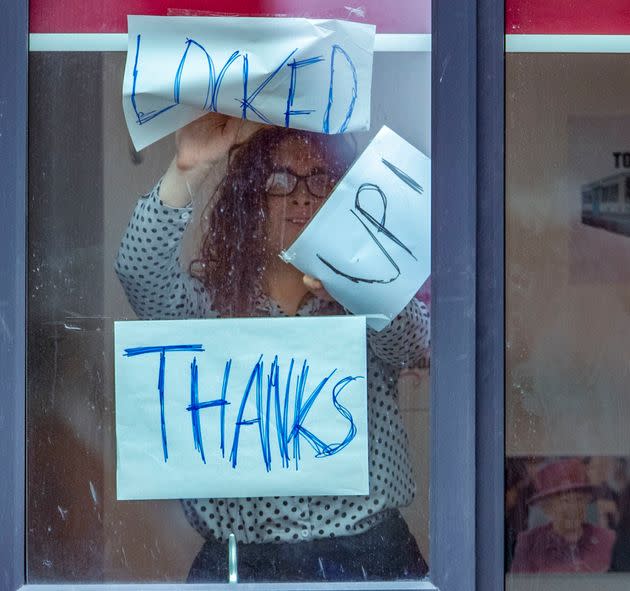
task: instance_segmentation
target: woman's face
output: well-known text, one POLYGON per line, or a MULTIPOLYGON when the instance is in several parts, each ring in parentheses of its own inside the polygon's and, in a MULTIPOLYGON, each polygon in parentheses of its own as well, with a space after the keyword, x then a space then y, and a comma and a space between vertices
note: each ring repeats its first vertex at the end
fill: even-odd
POLYGON ((568 541, 572 543, 576 543, 581 535, 582 525, 586 520, 587 507, 591 499, 590 493, 574 491, 554 495, 540 502, 545 513, 553 525, 554 530, 568 541))
POLYGON ((307 138, 289 137, 281 143, 273 156, 273 171, 266 183, 268 214, 266 227, 268 254, 274 257, 293 242, 301 231, 323 204, 332 190, 337 179, 332 176, 318 142, 309 142, 307 138))

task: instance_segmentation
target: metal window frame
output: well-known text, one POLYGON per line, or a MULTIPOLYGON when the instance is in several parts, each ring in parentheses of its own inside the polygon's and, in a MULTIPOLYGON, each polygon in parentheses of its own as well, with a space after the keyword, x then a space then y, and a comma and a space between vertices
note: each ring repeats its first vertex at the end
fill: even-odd
MULTIPOLYGON (((433 341, 431 385, 431 582, 325 584, 159 585, 89 585, 85 589, 139 589, 168 591, 178 589, 236 589, 263 591, 298 589, 303 591, 418 590, 466 591, 503 589, 504 335, 504 118, 504 2, 500 0, 433 0, 432 30, 433 272, 433 341)), ((0 530, 5 544, 0 557, 0 587, 12 591, 17 589, 78 590, 82 585, 26 585, 26 446, 25 436, 26 354, 26 279, 27 129, 28 3, 14 2, 5 7, 0 24, 0 192, 0 316, 0 452, 4 465, 0 486, 0 530)))

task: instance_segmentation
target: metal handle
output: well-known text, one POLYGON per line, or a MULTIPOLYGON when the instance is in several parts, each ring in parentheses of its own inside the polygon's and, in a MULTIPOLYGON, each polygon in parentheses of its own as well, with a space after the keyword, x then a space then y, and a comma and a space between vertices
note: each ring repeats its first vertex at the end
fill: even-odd
POLYGON ((228 583, 238 583, 238 565, 237 546, 236 539, 233 533, 230 533, 228 543, 228 583))

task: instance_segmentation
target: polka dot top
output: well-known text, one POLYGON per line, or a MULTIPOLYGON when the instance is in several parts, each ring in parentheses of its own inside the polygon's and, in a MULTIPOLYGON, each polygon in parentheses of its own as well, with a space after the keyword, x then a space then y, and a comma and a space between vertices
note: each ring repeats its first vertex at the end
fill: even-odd
MULTIPOLYGON (((187 518, 203 537, 226 540, 231 532, 243 543, 295 542, 328 537, 352 535, 369 529, 396 508, 409 504, 414 496, 415 488, 408 450, 408 443, 397 404, 397 379, 401 367, 419 363, 429 346, 429 320, 427 307, 415 298, 385 329, 378 333, 368 329, 368 410, 370 495, 364 496, 263 497, 220 499, 188 499, 182 501, 187 518)), ((218 317, 209 295, 201 283, 182 269, 179 262, 181 239, 191 217, 192 207, 172 208, 161 203, 157 187, 138 202, 120 246, 115 268, 129 301, 140 319, 205 318, 218 317)), ((346 313, 338 304, 313 297, 306 300, 297 312, 298 316, 341 314, 346 313)), ((282 316, 284 311, 272 300, 260 292, 256 301, 256 315, 282 316)))

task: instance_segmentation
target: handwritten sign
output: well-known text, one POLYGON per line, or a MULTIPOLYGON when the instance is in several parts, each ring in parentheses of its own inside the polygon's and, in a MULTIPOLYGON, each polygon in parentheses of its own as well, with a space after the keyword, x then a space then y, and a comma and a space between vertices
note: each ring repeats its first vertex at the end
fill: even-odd
POLYGON ((308 274, 321 280, 330 294, 353 313, 368 315, 368 325, 377 330, 384 328, 408 303, 430 275, 430 159, 388 128, 383 127, 337 186, 324 205, 296 240, 282 255, 283 259, 308 274))
POLYGON ((136 149, 141 149, 211 111, 260 122, 333 134, 369 129, 372 67, 375 26, 336 20, 312 20, 293 18, 173 17, 128 16, 128 50, 123 89, 123 108, 130 133, 136 149))
POLYGON ((368 494, 366 366, 366 330, 364 317, 337 317, 146 321, 115 322, 116 437, 117 441, 117 499, 141 499, 299 495, 368 494))

